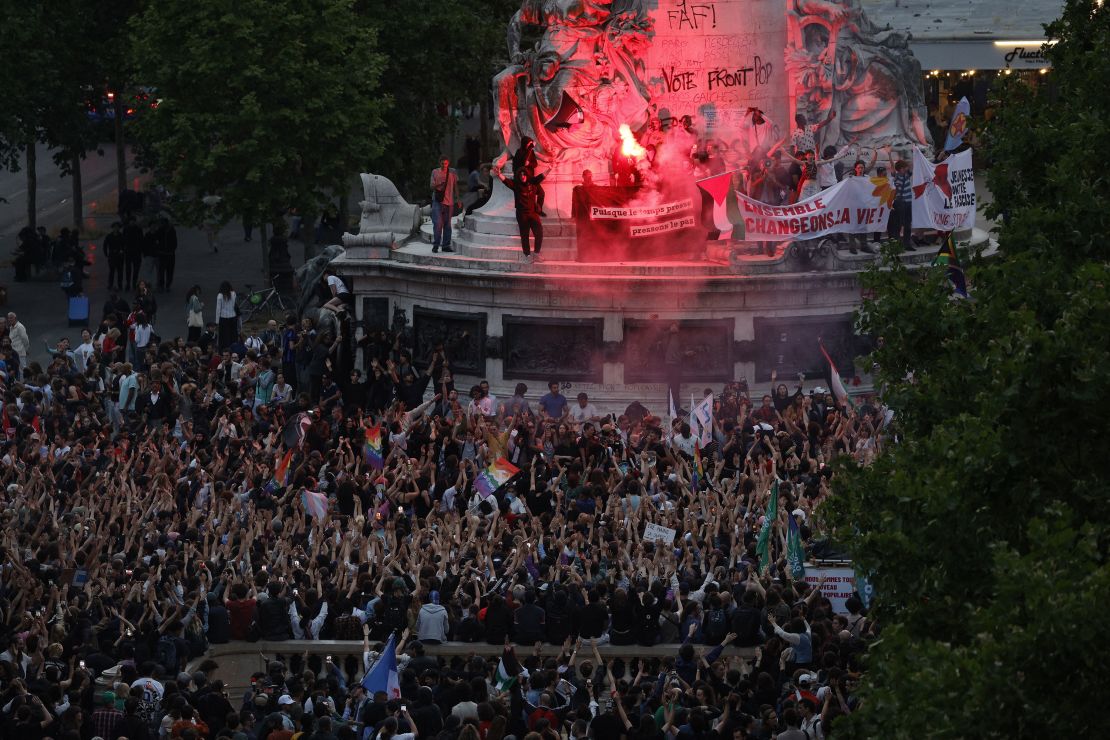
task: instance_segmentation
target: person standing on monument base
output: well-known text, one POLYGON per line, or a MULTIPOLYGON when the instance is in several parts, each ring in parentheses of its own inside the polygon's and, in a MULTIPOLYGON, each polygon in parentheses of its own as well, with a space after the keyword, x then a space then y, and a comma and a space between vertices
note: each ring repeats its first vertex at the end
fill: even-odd
POLYGON ((451 168, 449 159, 445 156, 441 158, 441 166, 431 173, 430 184, 432 191, 431 213, 433 226, 433 253, 439 252, 441 245, 444 252, 454 252, 451 243, 452 236, 451 221, 455 204, 459 198, 457 173, 451 168))
POLYGON ((517 221, 520 234, 521 244, 525 262, 531 263, 534 259, 529 240, 531 235, 534 239, 534 255, 538 257, 542 248, 543 232, 539 200, 540 184, 546 176, 545 174, 536 175, 533 169, 524 168, 514 174, 512 180, 506 178, 500 169, 494 170, 497 176, 514 194, 517 221))
POLYGON ((796 128, 790 135, 792 154, 796 157, 802 158, 805 152, 810 151, 818 152, 817 132, 835 119, 836 115, 835 110, 830 110, 828 117, 824 120, 814 124, 809 124, 804 114, 798 113, 795 117, 796 128))

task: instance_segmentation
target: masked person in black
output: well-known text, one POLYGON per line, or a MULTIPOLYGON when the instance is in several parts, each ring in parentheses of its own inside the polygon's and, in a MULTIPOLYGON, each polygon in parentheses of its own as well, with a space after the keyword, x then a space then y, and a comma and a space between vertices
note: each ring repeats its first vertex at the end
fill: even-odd
MULTIPOLYGON (((534 141, 531 137, 523 136, 521 145, 513 156, 512 163, 514 174, 527 169, 533 178, 536 172, 537 160, 534 141)), ((540 216, 547 217, 544 211, 545 193, 543 187, 539 185, 536 199, 540 216)))
POLYGON ((517 221, 520 233, 522 251, 526 262, 533 262, 529 241, 530 236, 534 238, 535 246, 535 255, 539 255, 542 246, 543 234, 539 197, 541 190, 539 186, 546 175, 536 175, 533 170, 525 168, 515 172, 512 180, 507 179, 498 169, 496 173, 503 183, 514 192, 514 196, 517 221))

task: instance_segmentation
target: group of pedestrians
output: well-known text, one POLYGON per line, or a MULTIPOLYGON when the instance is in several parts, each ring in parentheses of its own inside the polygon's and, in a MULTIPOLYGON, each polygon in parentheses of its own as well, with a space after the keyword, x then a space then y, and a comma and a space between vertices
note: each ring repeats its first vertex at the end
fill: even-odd
POLYGON ((176 228, 165 215, 143 225, 137 216, 128 213, 121 221, 113 222, 103 241, 103 253, 108 265, 108 286, 110 290, 129 291, 136 288, 140 280, 156 286, 156 290, 167 292, 171 289, 175 272, 178 243, 176 228))

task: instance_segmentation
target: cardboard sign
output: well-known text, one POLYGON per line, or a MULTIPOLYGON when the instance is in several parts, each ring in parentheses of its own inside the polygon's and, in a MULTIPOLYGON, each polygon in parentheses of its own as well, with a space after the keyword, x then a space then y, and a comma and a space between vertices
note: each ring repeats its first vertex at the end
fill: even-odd
POLYGON ((822 576, 826 576, 826 580, 822 587, 822 594, 830 600, 834 612, 840 614, 847 615, 848 611, 845 606, 845 602, 856 591, 856 576, 853 568, 841 566, 829 567, 822 567, 806 564, 804 581, 815 588, 822 576))
POLYGON ((673 544, 676 533, 675 529, 669 528, 653 523, 647 523, 643 537, 644 541, 660 542, 666 545, 673 544))

